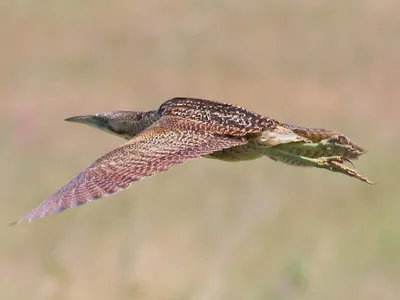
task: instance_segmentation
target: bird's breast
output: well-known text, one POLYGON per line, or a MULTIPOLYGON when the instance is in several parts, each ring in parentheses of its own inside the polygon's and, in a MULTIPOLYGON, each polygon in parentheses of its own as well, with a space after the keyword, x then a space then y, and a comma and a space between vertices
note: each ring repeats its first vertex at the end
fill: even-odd
POLYGON ((259 158, 264 155, 262 148, 255 140, 250 140, 248 144, 233 147, 221 150, 208 155, 203 156, 206 158, 211 158, 230 162, 241 161, 251 160, 259 158))

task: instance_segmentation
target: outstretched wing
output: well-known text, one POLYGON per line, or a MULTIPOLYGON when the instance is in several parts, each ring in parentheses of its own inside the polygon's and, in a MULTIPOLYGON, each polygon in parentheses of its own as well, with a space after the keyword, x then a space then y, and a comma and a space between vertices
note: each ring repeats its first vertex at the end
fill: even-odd
POLYGON ((167 116, 162 118, 153 125, 123 145, 117 148, 98 159, 73 179, 18 222, 29 221, 63 211, 69 208, 76 207, 90 201, 95 200, 127 188, 133 183, 141 179, 167 170, 174 165, 217 151, 235 146, 242 145, 247 143, 246 139, 212 134, 207 129, 207 124, 171 116, 167 116))

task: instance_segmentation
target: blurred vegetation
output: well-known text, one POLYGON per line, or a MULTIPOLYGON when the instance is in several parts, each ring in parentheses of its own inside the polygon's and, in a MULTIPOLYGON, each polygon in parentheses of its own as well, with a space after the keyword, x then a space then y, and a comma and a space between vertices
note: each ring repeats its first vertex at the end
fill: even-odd
POLYGON ((5 0, 0 3, 0 100, 1 170, 0 231, 0 299, 138 299, 143 300, 326 299, 400 299, 400 199, 399 195, 400 81, 400 2, 395 0, 335 1, 137 1, 5 0), (357 163, 358 170, 379 184, 370 186, 344 176, 319 170, 288 167, 266 159, 233 164, 203 159, 191 162, 136 185, 129 190, 106 199, 30 224, 8 227, 7 223, 25 214, 96 158, 123 141, 84 126, 62 122, 65 117, 108 110, 152 110, 172 96, 200 97, 238 104, 252 110, 290 123, 335 129, 344 132, 370 151, 357 163))

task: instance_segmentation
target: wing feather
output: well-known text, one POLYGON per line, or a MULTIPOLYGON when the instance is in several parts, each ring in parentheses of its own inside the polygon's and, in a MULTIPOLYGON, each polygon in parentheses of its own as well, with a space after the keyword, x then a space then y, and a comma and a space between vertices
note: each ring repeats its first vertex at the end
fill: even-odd
POLYGON ((152 126, 123 145, 115 149, 98 159, 35 209, 17 222, 31 221, 37 218, 61 212, 66 209, 79 206, 87 202, 101 198, 127 188, 133 183, 143 178, 168 170, 173 166, 198 157, 231 147, 248 143, 244 138, 216 135, 209 132, 206 124, 173 116, 167 116, 162 118, 152 126))

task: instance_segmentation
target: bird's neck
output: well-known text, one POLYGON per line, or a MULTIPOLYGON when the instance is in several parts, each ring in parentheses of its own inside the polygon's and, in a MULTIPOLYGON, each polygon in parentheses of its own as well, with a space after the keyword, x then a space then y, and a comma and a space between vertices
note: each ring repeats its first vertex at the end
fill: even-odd
POLYGON ((108 132, 128 140, 134 137, 149 127, 153 124, 160 118, 160 114, 156 111, 136 112, 124 112, 124 118, 117 118, 109 120, 107 128, 102 129, 108 132))
POLYGON ((161 115, 158 110, 154 110, 150 111, 142 112, 142 118, 137 124, 137 128, 138 132, 135 134, 137 134, 144 130, 153 124, 161 118, 161 115))

